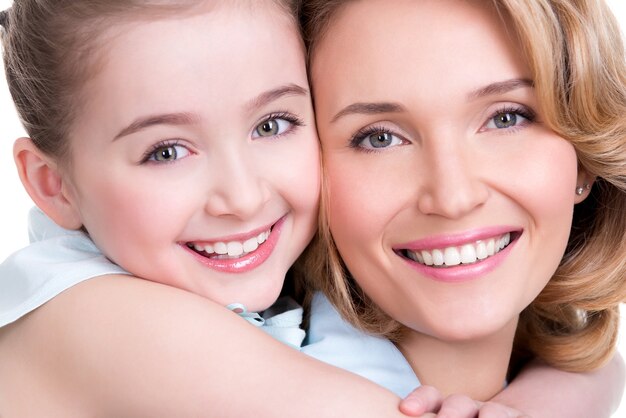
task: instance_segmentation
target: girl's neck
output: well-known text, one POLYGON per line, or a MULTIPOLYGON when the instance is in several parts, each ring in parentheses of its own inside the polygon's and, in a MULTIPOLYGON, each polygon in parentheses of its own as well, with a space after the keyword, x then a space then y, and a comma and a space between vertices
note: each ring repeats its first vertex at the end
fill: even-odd
POLYGON ((415 331, 409 331, 405 338, 396 344, 413 369, 422 384, 434 386, 445 396, 452 394, 465 394, 476 400, 486 401, 503 389, 509 364, 518 317, 516 318, 497 333, 479 339, 468 341, 443 341, 415 331))

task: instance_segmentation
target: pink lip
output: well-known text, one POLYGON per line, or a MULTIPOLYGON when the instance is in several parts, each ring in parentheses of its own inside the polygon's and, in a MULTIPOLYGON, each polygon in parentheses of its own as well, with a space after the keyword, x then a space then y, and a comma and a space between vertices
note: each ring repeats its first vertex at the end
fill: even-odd
POLYGON ((426 250, 439 249, 452 246, 459 246, 481 240, 495 237, 510 232, 517 232, 521 231, 519 227, 505 226, 495 226, 493 227, 487 227, 455 234, 443 235, 425 238, 394 246, 394 249, 406 249, 414 251, 421 250, 426 250))
POLYGON ((275 222, 271 224, 266 225, 244 233, 235 234, 231 235, 203 241, 192 241, 195 243, 203 244, 218 242, 240 241, 244 241, 250 238, 257 236, 261 233, 269 230, 274 225, 279 223, 284 217, 275 222))
MULTIPOLYGON (((217 271, 231 273, 242 273, 247 272, 256 268, 265 262, 271 255, 280 237, 283 225, 286 218, 286 214, 274 224, 267 240, 254 251, 239 258, 229 259, 221 259, 204 257, 191 249, 184 244, 180 244, 184 249, 190 253, 202 264, 217 271)), ((232 240, 237 240, 256 235, 249 233, 230 236, 223 241, 232 240)), ((258 230, 255 234, 268 230, 269 226, 258 230)))
POLYGON ((414 250, 415 251, 425 249, 439 249, 451 246, 458 246, 483 239, 489 238, 503 234, 507 232, 520 232, 510 243, 508 246, 496 254, 485 259, 471 264, 462 264, 451 267, 438 267, 428 266, 409 259, 400 255, 397 255, 412 268, 423 276, 439 282, 454 283, 466 282, 480 278, 497 268, 508 256, 518 241, 522 231, 518 228, 502 227, 496 227, 494 228, 488 228, 455 235, 430 238, 411 242, 405 245, 398 246, 398 248, 414 250))

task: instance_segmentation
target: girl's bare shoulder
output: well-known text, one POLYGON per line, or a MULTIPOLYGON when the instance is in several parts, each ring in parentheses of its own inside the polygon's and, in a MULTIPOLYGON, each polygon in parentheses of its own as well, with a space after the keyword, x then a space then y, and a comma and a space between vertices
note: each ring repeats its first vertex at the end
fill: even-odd
POLYGON ((113 417, 118 411, 125 415, 132 411, 143 414, 159 406, 162 393, 176 393, 187 386, 186 400, 197 400, 197 406, 207 406, 211 386, 205 383, 203 391, 198 390, 198 380, 205 379, 213 372, 218 375, 229 372, 223 367, 228 338, 232 339, 234 333, 257 335, 250 326, 228 310, 190 292, 124 275, 108 275, 89 280, 72 287, 16 322, 0 329, 0 416, 57 416, 83 416, 94 411, 105 411, 113 417), (42 399, 35 406, 31 399, 42 399))

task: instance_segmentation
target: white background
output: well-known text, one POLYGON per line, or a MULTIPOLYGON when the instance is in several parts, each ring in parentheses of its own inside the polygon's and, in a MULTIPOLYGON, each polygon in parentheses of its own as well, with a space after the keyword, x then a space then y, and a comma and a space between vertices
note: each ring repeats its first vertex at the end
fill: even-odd
MULTIPOLYGON (((9 95, 4 75, 4 66, 0 71, 2 75, 0 83, 0 190, 2 190, 2 197, 0 197, 0 261, 5 259, 9 254, 27 244, 26 219, 26 214, 32 203, 22 187, 16 172, 12 156, 12 144, 15 139, 24 134, 9 95)), ((622 24, 623 32, 626 32, 626 0, 607 0, 622 24)), ((626 324, 622 324, 622 335, 620 339, 620 351, 625 358, 626 356, 626 324)), ((626 401, 614 417, 626 417, 626 401)), ((11 0, 0 0, 0 11, 8 8, 12 2, 11 0)), ((622 315, 626 323, 626 314, 622 315)), ((626 312, 626 308, 621 311, 626 312)))

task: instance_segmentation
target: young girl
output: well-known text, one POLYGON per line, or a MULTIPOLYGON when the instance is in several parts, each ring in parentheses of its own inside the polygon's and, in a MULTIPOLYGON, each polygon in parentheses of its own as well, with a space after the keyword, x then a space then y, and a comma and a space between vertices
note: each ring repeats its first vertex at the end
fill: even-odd
MULTIPOLYGON (((317 283, 347 320, 360 328, 392 339, 419 379, 447 393, 463 393, 477 399, 487 399, 503 387, 513 347, 527 351, 550 364, 568 371, 590 371, 606 363, 615 347, 619 319, 618 304, 625 300, 626 194, 626 68, 619 28, 605 5, 597 0, 573 2, 539 0, 467 1, 451 0, 327 2, 305 1, 304 30, 309 49, 317 121, 328 185, 327 220, 335 247, 318 259, 318 264, 332 263, 316 275, 317 283)), ((334 363, 352 369, 349 361, 334 363)), ((311 332, 316 329, 314 309, 311 332)))
POLYGON ((4 416, 230 416, 253 412, 257 416, 286 416, 296 414, 300 416, 335 416, 337 411, 362 416, 396 416, 396 397, 364 380, 316 362, 268 338, 222 307, 235 302, 252 311, 264 310, 278 297, 286 272, 308 242, 314 230, 318 175, 317 151, 302 51, 288 3, 266 2, 168 2, 95 1, 17 2, 3 26, 8 28, 5 40, 9 83, 31 138, 17 140, 15 154, 22 180, 37 205, 60 226, 56 227, 35 211, 34 238, 39 241, 7 262, 13 269, 2 274, 5 322, 15 321, 0 331, 0 413, 4 416), (112 275, 122 269, 147 280, 112 275), (17 280, 24 276, 35 279, 34 289, 17 280))

